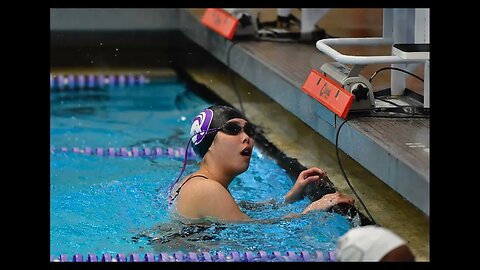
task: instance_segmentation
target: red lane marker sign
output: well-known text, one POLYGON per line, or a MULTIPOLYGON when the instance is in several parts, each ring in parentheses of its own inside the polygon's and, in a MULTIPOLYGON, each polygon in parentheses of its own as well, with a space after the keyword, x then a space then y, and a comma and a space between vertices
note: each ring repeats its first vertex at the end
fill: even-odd
POLYGON ((302 90, 314 98, 332 111, 340 117, 345 119, 351 106, 354 99, 354 95, 347 91, 340 85, 327 77, 322 73, 316 70, 312 69, 302 87, 302 90))
POLYGON ((207 8, 201 20, 201 23, 213 30, 227 39, 232 40, 238 25, 239 20, 235 17, 231 15, 227 12, 221 9, 217 8, 207 8))

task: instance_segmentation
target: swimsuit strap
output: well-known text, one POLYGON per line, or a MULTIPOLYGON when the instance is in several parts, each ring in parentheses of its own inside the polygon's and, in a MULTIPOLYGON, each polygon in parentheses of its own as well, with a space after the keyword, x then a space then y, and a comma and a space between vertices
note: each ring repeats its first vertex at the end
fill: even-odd
POLYGON ((195 177, 201 177, 207 179, 208 179, 208 177, 200 174, 195 174, 197 175, 192 175, 187 178, 176 191, 176 192, 175 196, 171 199, 170 204, 172 204, 174 200, 175 200, 179 193, 181 188, 183 187, 183 185, 191 179, 195 177))
POLYGON ((198 174, 194 175, 191 175, 191 176, 187 178, 185 182, 191 179, 192 178, 197 177, 201 177, 207 179, 208 179, 208 177, 204 175, 198 174))

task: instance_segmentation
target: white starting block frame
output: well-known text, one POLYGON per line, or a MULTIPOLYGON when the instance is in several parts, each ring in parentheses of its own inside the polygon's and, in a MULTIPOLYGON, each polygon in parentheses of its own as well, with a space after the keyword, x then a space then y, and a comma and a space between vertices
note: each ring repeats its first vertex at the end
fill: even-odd
MULTIPOLYGON (((426 8, 407 8, 383 9, 383 37, 363 38, 336 38, 324 39, 317 41, 316 45, 317 49, 331 57, 336 61, 343 64, 349 64, 353 65, 357 72, 366 65, 371 64, 391 64, 392 67, 408 70, 415 68, 420 63, 425 63, 424 72, 424 108, 430 108, 430 99, 429 66, 430 58, 429 51, 404 52, 393 46, 396 44, 422 45, 429 48, 430 26, 430 9, 426 8), (362 45, 367 46, 392 45, 392 55, 388 56, 361 56, 343 55, 331 47, 343 45, 362 45)), ((406 76, 404 73, 396 72, 391 72, 391 95, 403 95, 405 90, 406 76)))

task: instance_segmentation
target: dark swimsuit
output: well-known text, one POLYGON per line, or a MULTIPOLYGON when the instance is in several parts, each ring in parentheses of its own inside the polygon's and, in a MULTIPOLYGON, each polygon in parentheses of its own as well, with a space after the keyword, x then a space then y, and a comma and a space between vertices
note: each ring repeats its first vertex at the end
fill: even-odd
MULTIPOLYGON (((171 241, 179 237, 184 238, 183 242, 184 241, 194 242, 196 241, 209 240, 215 239, 216 235, 225 228, 218 223, 212 223, 208 224, 184 224, 179 228, 176 226, 172 226, 172 224, 167 224, 164 226, 158 228, 158 235, 154 237, 148 234, 151 233, 141 233, 136 236, 132 237, 132 242, 138 243, 140 238, 147 238, 149 244, 153 244, 158 243, 163 244, 171 241), (203 233, 201 232, 207 231, 207 232, 203 233)), ((203 175, 198 174, 189 176, 180 186, 176 191, 174 196, 169 202, 169 204, 173 204, 174 199, 175 200, 184 184, 194 177, 201 177, 207 179, 209 178, 203 175)), ((161 247, 163 251, 163 246, 161 246, 161 247)))
POLYGON ((169 203, 172 204, 174 200, 175 200, 184 184, 186 183, 191 179, 195 177, 201 177, 207 179, 209 178, 203 175, 198 174, 196 175, 192 175, 186 179, 176 191, 176 193, 170 201, 169 203))

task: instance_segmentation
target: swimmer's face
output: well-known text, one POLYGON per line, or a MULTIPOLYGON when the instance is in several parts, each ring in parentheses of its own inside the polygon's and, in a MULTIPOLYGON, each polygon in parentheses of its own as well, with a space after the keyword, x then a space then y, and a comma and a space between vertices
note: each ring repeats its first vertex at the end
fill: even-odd
POLYGON ((240 174, 244 172, 248 169, 254 145, 254 139, 250 136, 253 136, 253 126, 243 119, 239 118, 232 118, 224 124, 222 129, 218 131, 210 149, 212 155, 216 161, 221 163, 224 168, 236 174, 240 174))

